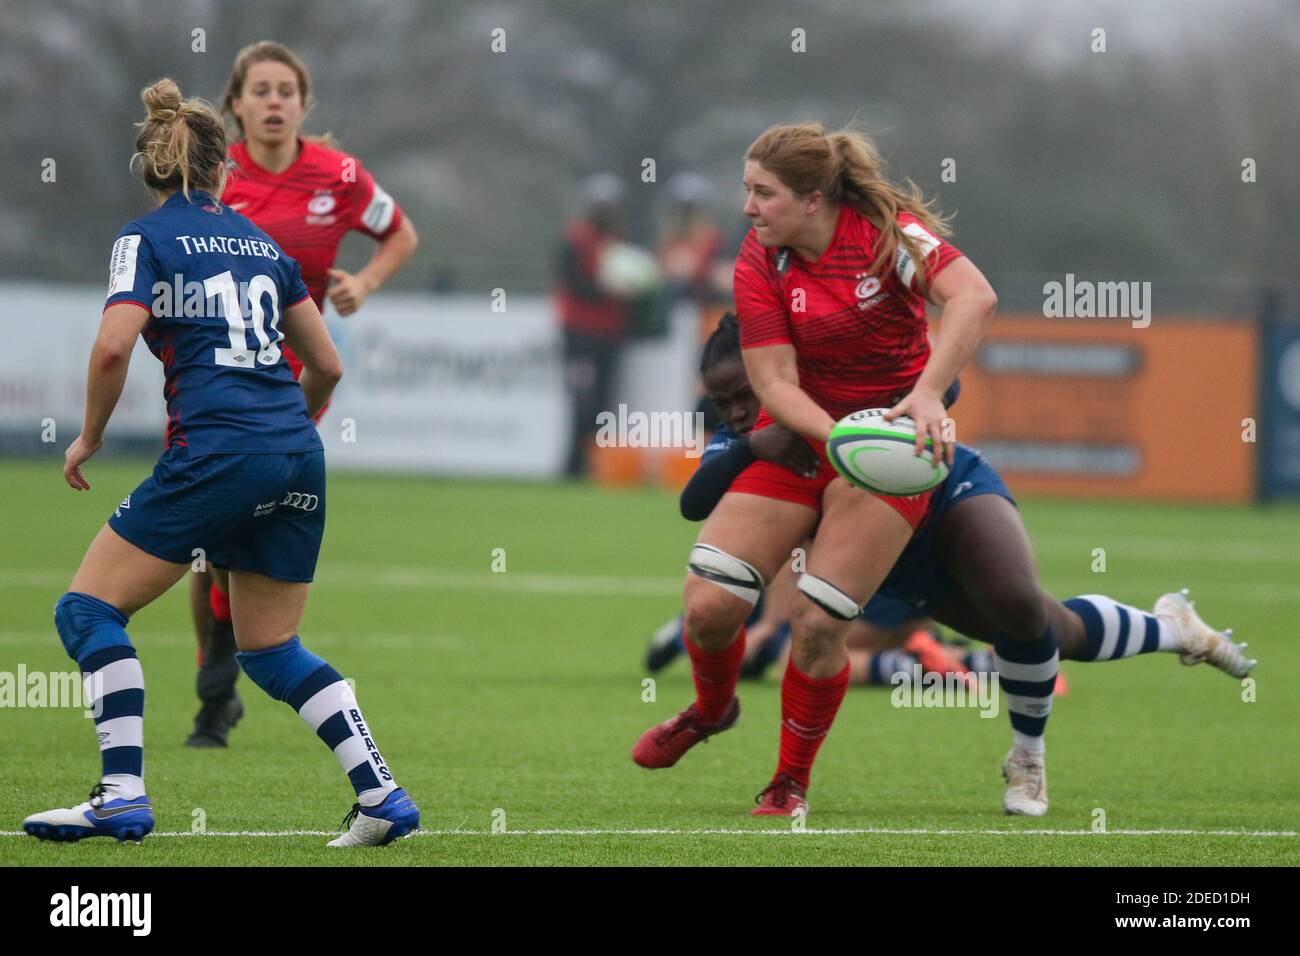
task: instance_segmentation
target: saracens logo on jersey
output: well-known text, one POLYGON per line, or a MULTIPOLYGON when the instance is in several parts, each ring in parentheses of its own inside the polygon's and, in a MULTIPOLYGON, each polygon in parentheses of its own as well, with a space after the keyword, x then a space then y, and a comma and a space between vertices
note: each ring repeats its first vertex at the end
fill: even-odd
POLYGON ((337 203, 335 196, 327 190, 318 190, 307 203, 307 211, 306 222, 315 225, 330 225, 334 223, 336 218, 332 213, 337 203))
POLYGON ((857 305, 860 310, 864 310, 888 297, 888 293, 880 293, 882 284, 879 278, 863 271, 855 276, 858 281, 855 291, 855 296, 858 300, 857 305))

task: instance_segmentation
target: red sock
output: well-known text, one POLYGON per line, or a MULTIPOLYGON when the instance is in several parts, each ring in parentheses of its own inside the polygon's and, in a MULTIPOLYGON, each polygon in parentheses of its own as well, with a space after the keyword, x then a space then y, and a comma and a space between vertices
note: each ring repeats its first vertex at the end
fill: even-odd
POLYGON ((215 620, 223 623, 230 622, 231 618, 229 596, 213 584, 210 589, 210 608, 215 620))
POLYGON ((742 626, 737 636, 728 647, 715 653, 706 652, 684 636, 683 642, 691 659, 693 675, 697 696, 696 706, 702 720, 707 723, 713 723, 722 718, 733 699, 745 648, 745 630, 742 626))
POLYGON ((780 756, 777 773, 790 775, 805 788, 809 785, 810 771, 818 750, 832 723, 846 693, 850 669, 847 663, 839 674, 827 679, 813 679, 800 672, 792 659, 788 664, 782 684, 782 719, 780 737, 780 756))

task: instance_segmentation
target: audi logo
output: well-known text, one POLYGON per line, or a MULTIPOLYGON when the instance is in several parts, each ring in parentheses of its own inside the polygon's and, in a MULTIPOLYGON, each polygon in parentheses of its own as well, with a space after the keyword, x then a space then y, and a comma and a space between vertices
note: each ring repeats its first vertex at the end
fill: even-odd
POLYGON ((319 499, 317 495, 297 492, 290 492, 279 502, 279 506, 295 508, 308 512, 314 511, 318 505, 319 499))

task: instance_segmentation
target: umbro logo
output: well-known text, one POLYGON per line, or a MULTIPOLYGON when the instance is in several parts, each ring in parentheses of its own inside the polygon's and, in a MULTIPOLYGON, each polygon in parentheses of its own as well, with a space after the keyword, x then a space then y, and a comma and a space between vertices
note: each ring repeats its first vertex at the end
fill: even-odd
POLYGON ((965 492, 970 490, 973 486, 972 482, 968 481, 963 481, 956 486, 950 498, 956 498, 965 492))
POLYGON ((129 493, 115 510, 115 516, 121 518, 121 510, 130 510, 130 503, 131 497, 129 493))

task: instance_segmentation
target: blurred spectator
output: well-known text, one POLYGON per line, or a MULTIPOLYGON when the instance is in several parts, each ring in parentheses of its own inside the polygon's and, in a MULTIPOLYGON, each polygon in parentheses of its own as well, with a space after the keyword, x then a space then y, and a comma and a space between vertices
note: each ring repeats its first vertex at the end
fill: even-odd
POLYGON ((609 406, 611 384, 620 351, 628 335, 628 303, 626 297, 611 292, 601 280, 601 263, 606 250, 617 243, 625 187, 620 179, 611 173, 601 173, 584 180, 579 189, 579 212, 566 229, 557 258, 556 301, 563 337, 566 385, 571 397, 572 416, 566 474, 575 478, 587 472, 587 446, 596 429, 596 415, 609 406))
POLYGON ((730 263, 724 263, 725 268, 719 268, 725 238, 708 209, 713 189, 702 175, 687 172, 674 175, 665 187, 666 206, 662 216, 656 253, 671 299, 687 298, 701 305, 725 302, 730 295, 730 263))

